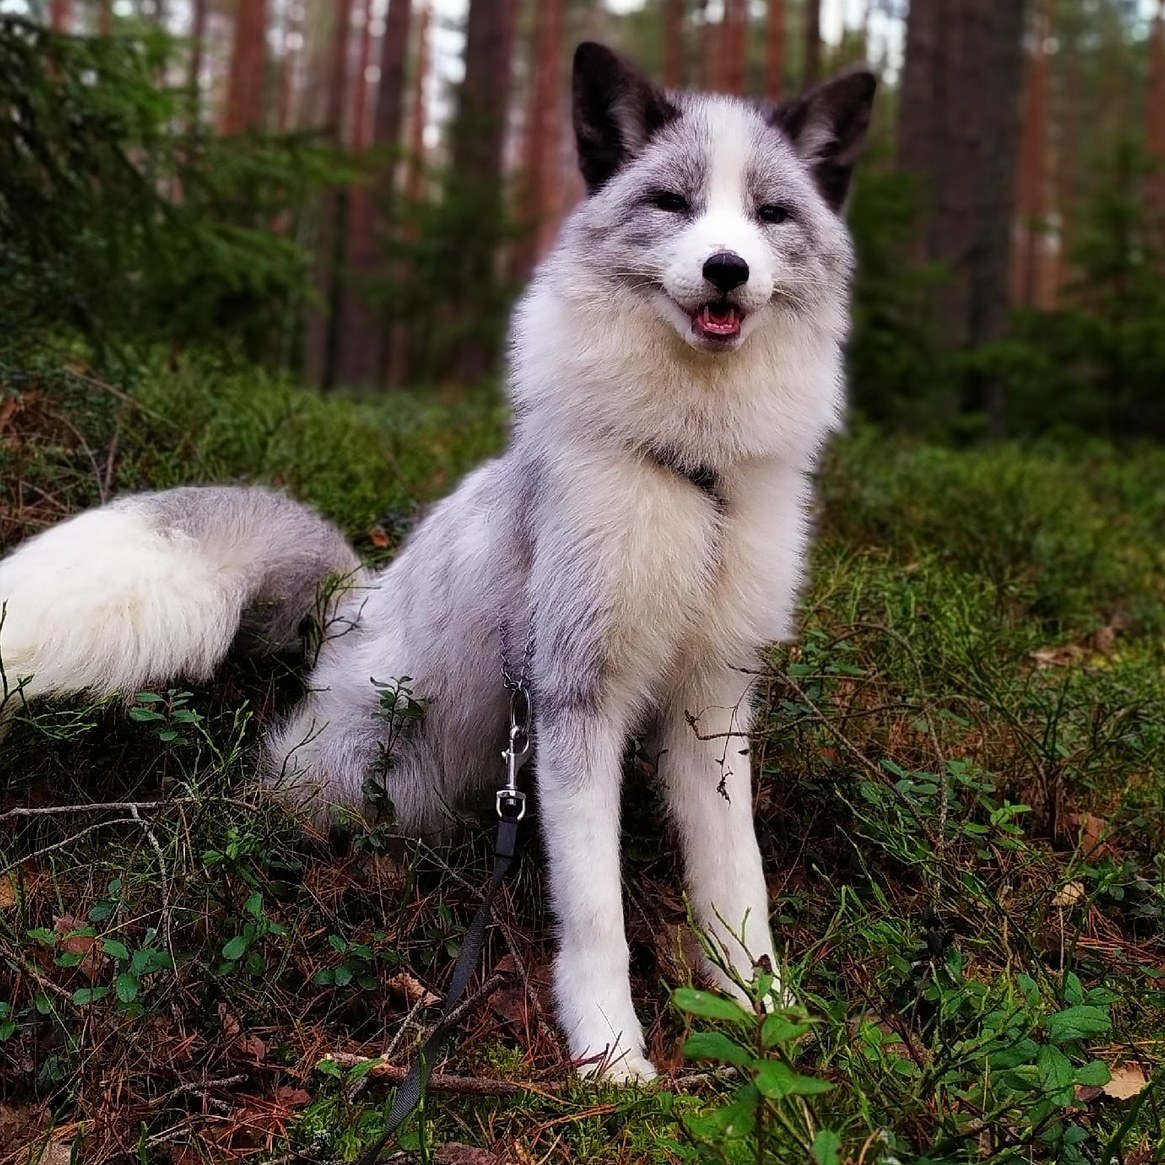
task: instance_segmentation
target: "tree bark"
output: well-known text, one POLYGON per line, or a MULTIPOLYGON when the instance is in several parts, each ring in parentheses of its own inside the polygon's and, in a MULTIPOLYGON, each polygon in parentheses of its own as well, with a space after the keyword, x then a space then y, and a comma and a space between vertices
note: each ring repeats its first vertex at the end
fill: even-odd
POLYGON ((530 57, 533 73, 524 121, 523 152, 519 214, 523 235, 514 249, 513 278, 516 283, 525 282, 541 255, 547 222, 553 218, 555 210, 553 203, 554 173, 559 157, 564 51, 563 38, 564 0, 542 0, 536 9, 530 57))
MULTIPOLYGON (((921 206, 916 258, 943 266, 948 277, 934 296, 936 321, 944 348, 953 351, 997 341, 1005 334, 1009 309, 1012 233, 1018 160, 1025 0, 912 0, 908 25, 906 56, 900 100, 898 161, 917 180, 921 206)), ((979 386, 992 433, 1003 431, 1003 403, 999 384, 979 386)))
POLYGON ((664 70, 663 82, 666 88, 679 88, 683 83, 683 62, 684 0, 666 0, 664 12, 664 70))
MULTIPOLYGON (((417 35, 416 63, 411 92, 404 184, 404 204, 410 210, 419 204, 423 193, 425 162, 424 130, 426 122, 425 95, 430 68, 429 30, 432 17, 432 7, 426 0, 421 10, 417 35)), ((403 321, 393 320, 389 327, 388 340, 387 383, 391 388, 406 383, 409 371, 410 330, 403 321)), ((401 235, 408 242, 416 238, 415 220, 411 219, 401 225, 401 235)), ((399 284, 407 279, 407 266, 402 263, 395 274, 399 284)))
POLYGON ((724 91, 741 97, 746 92, 747 76, 747 54, 748 0, 725 0, 724 13, 721 34, 721 51, 723 55, 722 76, 724 91))
POLYGON ((1046 264, 1047 242, 1048 119, 1048 58, 1045 45, 1051 32, 1051 0, 1041 0, 1033 42, 1027 61, 1020 154, 1018 197, 1018 245, 1015 249, 1015 277, 1013 285, 1016 302, 1031 307, 1046 306, 1047 276, 1046 264))
POLYGON ((470 0, 466 30, 465 75, 460 87, 452 132, 451 169, 445 199, 448 215, 445 225, 446 260, 452 279, 443 322, 459 337, 448 358, 436 352, 438 369, 468 383, 480 379, 492 366, 497 347, 497 276, 495 268, 503 218, 503 151, 509 99, 516 0, 470 0))
POLYGON ((190 39, 190 53, 187 77, 187 88, 190 103, 189 120, 192 127, 199 121, 201 109, 201 75, 205 49, 208 0, 194 0, 192 12, 192 21, 190 39))
POLYGON ((235 12, 234 36, 226 107, 223 125, 224 133, 231 134, 245 132, 261 125, 264 111, 264 85, 266 65, 267 0, 238 0, 235 12))
POLYGON ((1158 9, 1153 22, 1146 118, 1146 148, 1151 169, 1146 179, 1145 194, 1145 216, 1150 238, 1160 260, 1165 249, 1165 0, 1159 0, 1158 9))
POLYGON ((50 25, 55 31, 68 32, 71 24, 72 7, 71 0, 52 0, 50 7, 50 25))
MULTIPOLYGON (((347 193, 347 228, 345 234, 345 261, 339 304, 336 381, 348 387, 373 387, 379 379, 379 351, 377 319, 368 302, 367 284, 376 267, 375 226, 367 187, 358 181, 349 187, 347 193)), ((367 74, 371 58, 371 34, 374 0, 365 0, 357 61, 351 78, 350 107, 350 149, 358 156, 364 153, 368 144, 369 108, 367 74)))
MULTIPOLYGON (((307 323, 305 339, 305 366, 309 381, 323 388, 331 387, 335 380, 346 198, 341 187, 332 187, 321 196, 316 246, 315 285, 322 304, 312 309, 307 323)), ((336 0, 333 13, 326 85, 325 125, 328 136, 338 144, 344 140, 344 113, 353 0, 336 0)))
POLYGON ((822 65, 822 49, 820 25, 821 0, 805 0, 805 62, 804 87, 812 86, 821 79, 822 65))
POLYGON ((765 75, 765 95, 768 100, 774 102, 779 101, 783 94, 786 25, 785 0, 768 0, 767 49, 765 75))

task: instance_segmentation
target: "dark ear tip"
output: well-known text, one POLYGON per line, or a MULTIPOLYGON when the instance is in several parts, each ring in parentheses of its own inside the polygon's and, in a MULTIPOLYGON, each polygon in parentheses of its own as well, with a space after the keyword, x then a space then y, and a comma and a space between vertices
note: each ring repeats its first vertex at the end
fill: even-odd
POLYGON ((841 72, 835 79, 835 83, 842 83, 853 89, 855 93, 872 100, 879 83, 877 74, 868 64, 858 63, 841 72))
POLYGON ((576 48, 573 61, 573 66, 576 71, 610 63, 617 60, 616 54, 605 45, 594 41, 582 41, 576 48))

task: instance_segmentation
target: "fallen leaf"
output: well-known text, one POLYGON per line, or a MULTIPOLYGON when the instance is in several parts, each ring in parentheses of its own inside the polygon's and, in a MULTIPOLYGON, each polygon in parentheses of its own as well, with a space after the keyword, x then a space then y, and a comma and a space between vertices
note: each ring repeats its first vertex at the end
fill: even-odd
POLYGON ((1069 907, 1078 904, 1087 899, 1087 890, 1083 883, 1078 881, 1072 881, 1062 886, 1052 899, 1052 905, 1060 907, 1069 907))
POLYGON ((1112 1098, 1124 1100, 1138 1095, 1148 1084, 1148 1076, 1143 1066, 1134 1063, 1111 1067, 1111 1080, 1102 1087, 1102 1091, 1112 1098))
POLYGON ((275 1090, 275 1097, 276 1101, 289 1107, 302 1107, 311 1102, 311 1096, 306 1090, 289 1086, 281 1086, 275 1090))
POLYGON ((490 1150, 470 1146, 459 1143, 448 1143, 437 1151, 434 1159, 437 1165, 507 1165, 502 1159, 490 1150))
POLYGON ((17 885, 13 875, 9 874, 0 879, 0 909, 6 909, 12 907, 18 900, 17 885))
POLYGON ((426 988, 419 980, 404 971, 386 980, 385 985, 394 993, 403 997, 410 1007, 415 1005, 420 1001, 424 1007, 430 1006, 440 1001, 440 997, 426 988))

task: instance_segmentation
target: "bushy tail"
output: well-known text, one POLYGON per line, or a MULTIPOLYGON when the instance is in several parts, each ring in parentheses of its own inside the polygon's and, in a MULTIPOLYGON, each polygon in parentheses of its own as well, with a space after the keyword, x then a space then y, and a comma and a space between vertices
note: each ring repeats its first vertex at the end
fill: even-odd
POLYGON ((320 615, 321 589, 334 576, 340 588, 362 580, 359 561, 338 530, 308 509, 283 495, 255 487, 191 487, 130 496, 67 520, 24 542, 0 562, 0 655, 6 697, 18 690, 26 697, 127 694, 178 678, 201 680, 210 678, 233 645, 261 651, 303 650, 315 615, 320 615))

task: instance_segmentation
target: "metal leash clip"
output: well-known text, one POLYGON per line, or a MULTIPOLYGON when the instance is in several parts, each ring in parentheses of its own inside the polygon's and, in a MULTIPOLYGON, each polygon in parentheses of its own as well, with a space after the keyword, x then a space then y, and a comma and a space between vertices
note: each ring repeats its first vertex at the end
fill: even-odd
POLYGON ((530 728, 531 706, 529 694, 524 682, 520 680, 506 684, 510 691, 510 718, 509 747, 501 754, 507 766, 506 785, 496 791, 496 808, 499 818, 516 822, 522 820, 526 812, 526 794, 518 789, 518 773, 529 759, 533 750, 530 728))

